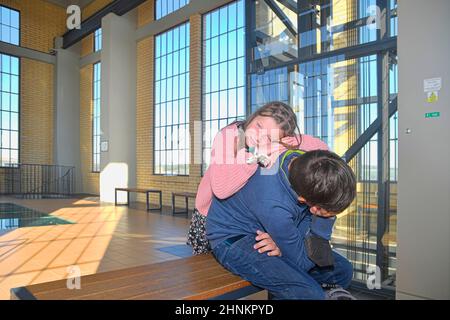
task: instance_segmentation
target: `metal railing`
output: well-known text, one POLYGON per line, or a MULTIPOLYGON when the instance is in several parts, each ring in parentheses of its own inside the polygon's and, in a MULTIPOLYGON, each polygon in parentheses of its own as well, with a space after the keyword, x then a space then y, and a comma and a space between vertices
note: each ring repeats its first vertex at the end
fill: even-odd
POLYGON ((54 165, 28 164, 18 164, 7 167, 0 168, 0 195, 12 195, 27 198, 65 198, 73 195, 75 187, 75 178, 74 173, 75 167, 54 165))

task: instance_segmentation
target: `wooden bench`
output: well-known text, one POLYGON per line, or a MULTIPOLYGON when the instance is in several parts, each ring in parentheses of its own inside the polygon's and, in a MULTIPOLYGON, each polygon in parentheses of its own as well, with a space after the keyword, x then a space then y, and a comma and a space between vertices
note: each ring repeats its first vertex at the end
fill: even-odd
POLYGON ((196 194, 195 193, 183 192, 172 192, 172 214, 187 214, 189 213, 188 204, 189 204, 188 199, 191 198, 195 199, 196 198, 196 194), (175 203, 176 197, 183 197, 185 200, 185 210, 183 211, 176 211, 175 207, 175 203))
POLYGON ((247 296, 262 290, 237 276, 230 273, 217 262, 212 255, 207 254, 142 266, 84 276, 80 278, 80 289, 67 289, 67 280, 61 280, 11 289, 11 300, 128 300, 132 299, 153 300, 175 300, 236 299, 247 296))
POLYGON ((115 203, 116 207, 118 205, 117 200, 117 193, 118 191, 122 191, 127 192, 127 202, 125 205, 129 206, 130 200, 130 192, 139 193, 145 193, 146 195, 146 201, 147 211, 156 210, 160 211, 161 209, 162 211, 162 194, 161 190, 154 189, 150 189, 130 188, 115 188, 115 203), (159 195, 159 207, 157 208, 150 208, 149 199, 150 192, 151 193, 155 193, 159 195))

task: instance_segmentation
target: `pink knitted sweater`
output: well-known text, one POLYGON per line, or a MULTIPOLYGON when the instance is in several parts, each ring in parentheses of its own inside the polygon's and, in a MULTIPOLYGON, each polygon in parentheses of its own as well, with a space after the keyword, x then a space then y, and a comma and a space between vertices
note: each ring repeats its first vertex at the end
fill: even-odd
MULTIPOLYGON (((247 164, 246 160, 253 155, 243 149, 239 150, 236 156, 234 151, 235 145, 232 141, 230 144, 230 137, 234 142, 234 138, 238 136, 238 127, 236 123, 224 128, 214 139, 212 147, 210 164, 203 177, 198 188, 195 205, 197 210, 206 217, 214 195, 220 199, 225 199, 231 196, 242 188, 258 168, 258 164, 247 164)), ((317 138, 307 135, 302 135, 300 149, 305 151, 318 150, 328 150, 328 146, 324 142, 317 138)), ((272 165, 280 154, 287 150, 280 144, 272 153, 270 157, 272 165)), ((289 145, 296 145, 298 140, 294 137, 285 137, 281 141, 289 145)))

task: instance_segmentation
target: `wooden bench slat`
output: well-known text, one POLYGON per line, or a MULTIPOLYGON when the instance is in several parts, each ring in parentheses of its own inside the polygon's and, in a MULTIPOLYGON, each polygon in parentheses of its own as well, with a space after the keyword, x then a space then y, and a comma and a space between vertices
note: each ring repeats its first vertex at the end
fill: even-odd
POLYGON ((148 265, 84 276, 81 279, 81 290, 68 290, 67 285, 67 280, 62 280, 25 287, 20 289, 30 293, 38 300, 87 300, 164 299, 208 299, 233 293, 238 290, 259 289, 252 287, 250 283, 229 272, 216 261, 212 255, 208 254, 173 260, 148 265))
MULTIPOLYGON (((139 282, 134 282, 131 286, 116 289, 114 288, 107 292, 102 291, 89 295, 84 295, 76 299, 80 299, 99 300, 106 296, 110 299, 117 300, 134 299, 139 296, 145 295, 151 292, 156 295, 155 299, 166 291, 178 291, 182 288, 192 286, 196 281, 205 282, 209 282, 215 278, 225 276, 228 272, 219 266, 215 266, 202 270, 198 270, 195 272, 191 272, 187 274, 172 275, 172 277, 163 277, 159 279, 150 279, 139 282)), ((179 299, 179 294, 171 298, 174 299, 179 299)))
MULTIPOLYGON (((133 274, 144 274, 152 272, 160 267, 162 267, 167 270, 171 270, 179 267, 179 259, 173 260, 148 265, 140 266, 124 269, 82 276, 83 285, 87 285, 99 283, 105 281, 109 281, 129 276, 133 274)), ((58 280, 56 281, 33 285, 27 287, 30 292, 34 295, 38 295, 45 292, 50 291, 54 292, 59 289, 63 290, 66 289, 66 280, 58 280)), ((199 266, 205 263, 211 263, 210 256, 208 255, 201 255, 193 257, 185 258, 183 264, 199 266)))
POLYGON ((202 271, 207 272, 211 272, 215 275, 219 270, 219 266, 202 265, 195 265, 190 268, 185 268, 171 269, 164 272, 160 270, 153 270, 153 272, 125 277, 88 285, 83 285, 83 281, 81 281, 81 290, 69 290, 65 288, 56 292, 50 292, 38 295, 38 299, 48 300, 57 295, 59 299, 97 299, 97 295, 102 295, 107 294, 113 299, 123 299, 130 295, 134 295, 143 288, 151 287, 156 291, 171 285, 173 281, 177 282, 181 282, 180 278, 187 277, 202 277, 202 271), (192 270, 192 267, 197 268, 201 268, 192 270))
POLYGON ((190 283, 189 286, 182 285, 174 287, 158 292, 145 293, 144 295, 130 297, 129 299, 138 300, 194 300, 207 299, 224 294, 245 285, 250 285, 249 283, 228 272, 227 273, 204 280, 200 278, 194 283, 190 283))

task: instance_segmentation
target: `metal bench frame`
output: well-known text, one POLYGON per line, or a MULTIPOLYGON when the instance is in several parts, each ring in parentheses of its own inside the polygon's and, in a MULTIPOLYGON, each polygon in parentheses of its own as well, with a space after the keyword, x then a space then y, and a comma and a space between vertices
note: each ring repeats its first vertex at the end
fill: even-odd
POLYGON ((131 188, 115 188, 115 206, 118 206, 117 199, 117 192, 120 191, 127 192, 127 203, 125 204, 119 204, 129 206, 130 202, 130 192, 141 193, 145 193, 146 195, 146 207, 147 211, 161 211, 162 209, 162 192, 161 190, 151 189, 138 190, 131 188), (149 197, 150 193, 155 193, 159 195, 159 207, 155 208, 150 208, 149 197))

